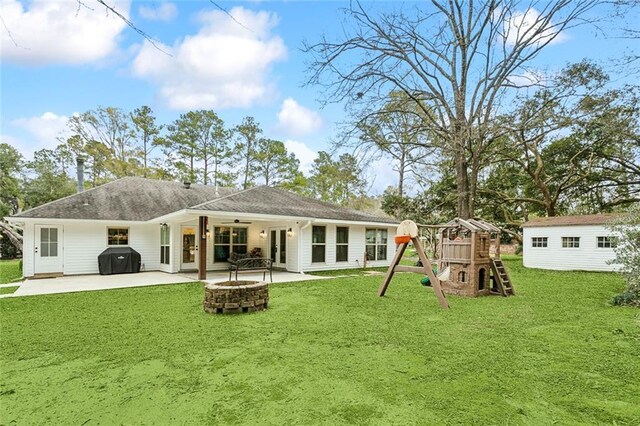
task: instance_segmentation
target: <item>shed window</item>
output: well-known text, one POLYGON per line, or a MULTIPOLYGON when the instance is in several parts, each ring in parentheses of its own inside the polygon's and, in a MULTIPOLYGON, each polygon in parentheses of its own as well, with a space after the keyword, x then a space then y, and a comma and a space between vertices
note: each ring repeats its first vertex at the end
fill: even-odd
POLYGON ((617 247, 617 242, 615 237, 605 236, 600 236, 598 237, 597 238, 597 247, 600 248, 613 248, 617 247))
POLYGON ((247 254, 248 236, 248 228, 226 227, 214 227, 214 262, 227 262, 231 253, 243 254, 247 254))
POLYGON ((348 254, 349 232, 349 227, 336 227, 336 262, 348 262, 348 254))
POLYGON ((532 237, 531 242, 532 240, 532 247, 537 248, 544 248, 548 247, 548 237, 532 237))
POLYGON ((312 226, 312 263, 320 263, 325 262, 326 244, 326 226, 312 226))
POLYGON ((366 229, 366 252, 368 260, 387 260, 387 229, 366 229))
POLYGON ((580 246, 580 237, 562 237, 562 247, 565 248, 579 248, 580 246))
POLYGON ((107 228, 108 242, 108 246, 113 246, 128 245, 129 233, 129 228, 107 228))

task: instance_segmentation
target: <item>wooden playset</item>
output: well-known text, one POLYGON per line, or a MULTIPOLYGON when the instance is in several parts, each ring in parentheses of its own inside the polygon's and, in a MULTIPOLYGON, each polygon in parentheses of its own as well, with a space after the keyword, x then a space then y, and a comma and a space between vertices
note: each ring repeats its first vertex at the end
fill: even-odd
POLYGON ((485 295, 500 295, 504 296, 515 295, 511 280, 500 256, 500 228, 480 219, 463 219, 457 218, 445 224, 431 227, 440 229, 438 246, 439 258, 433 262, 427 257, 420 241, 418 225, 411 221, 403 221, 398 227, 396 239, 397 251, 378 293, 379 297, 384 295, 395 272, 414 272, 426 275, 442 308, 449 308, 443 293, 474 297, 485 295), (410 241, 414 246, 423 266, 408 266, 399 264, 410 241), (493 244, 495 248, 493 256, 490 249, 493 244), (431 269, 437 265, 437 274, 431 269))

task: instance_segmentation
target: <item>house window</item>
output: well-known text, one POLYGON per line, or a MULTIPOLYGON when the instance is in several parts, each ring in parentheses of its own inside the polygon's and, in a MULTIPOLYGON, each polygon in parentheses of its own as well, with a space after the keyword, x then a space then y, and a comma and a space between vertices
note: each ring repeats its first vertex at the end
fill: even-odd
POLYGON ((387 260, 387 229, 366 229, 366 252, 368 260, 387 260))
POLYGON ((160 264, 170 265, 170 227, 165 225, 161 227, 160 236, 160 264))
POLYGON ((597 238, 597 247, 600 248, 616 248, 617 246, 617 242, 615 237, 605 236, 600 236, 598 237, 597 238))
POLYGON ((336 262, 348 262, 348 253, 349 231, 349 227, 336 227, 336 262))
POLYGON ((532 237, 531 242, 532 240, 532 247, 535 248, 544 248, 548 247, 548 237, 532 237))
POLYGON ((325 262, 326 242, 326 226, 312 226, 312 263, 318 263, 325 262))
POLYGON ((129 233, 129 228, 107 228, 108 240, 108 245, 113 246, 128 245, 129 233))
POLYGON ((248 252, 247 248, 248 240, 248 228, 226 227, 214 227, 214 262, 226 262, 230 256, 231 253, 244 254, 248 252))
POLYGON ((565 248, 579 248, 580 237, 562 237, 562 247, 565 248))

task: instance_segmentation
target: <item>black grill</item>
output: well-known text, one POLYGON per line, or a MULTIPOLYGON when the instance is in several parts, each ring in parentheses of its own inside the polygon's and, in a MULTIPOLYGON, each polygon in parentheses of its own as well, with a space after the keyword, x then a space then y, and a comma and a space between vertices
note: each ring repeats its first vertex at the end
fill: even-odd
POLYGON ((139 253, 130 247, 111 247, 102 252, 98 257, 99 271, 101 275, 119 274, 126 273, 139 273, 141 266, 141 257, 139 253))

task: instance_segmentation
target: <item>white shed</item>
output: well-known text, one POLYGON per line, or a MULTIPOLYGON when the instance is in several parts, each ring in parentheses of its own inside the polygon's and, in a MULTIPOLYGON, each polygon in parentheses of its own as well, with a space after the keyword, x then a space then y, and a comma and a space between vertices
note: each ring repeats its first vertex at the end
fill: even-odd
POLYGON ((523 263, 525 267, 556 270, 616 271, 620 265, 608 263, 615 258, 614 250, 616 242, 606 224, 619 216, 614 214, 596 214, 594 215, 583 215, 536 218, 523 224, 523 263))

